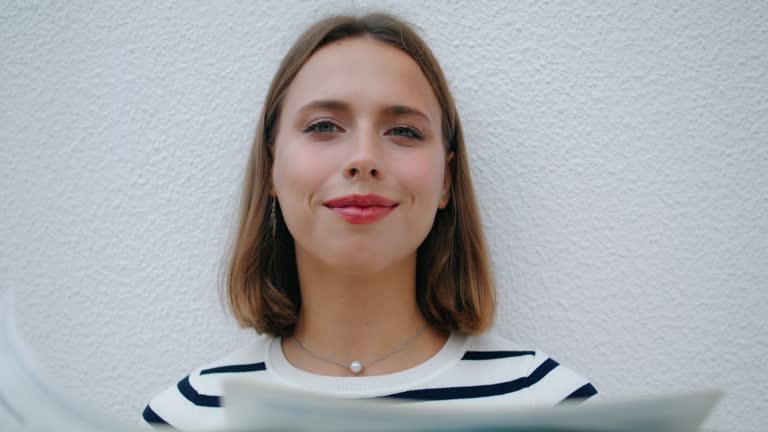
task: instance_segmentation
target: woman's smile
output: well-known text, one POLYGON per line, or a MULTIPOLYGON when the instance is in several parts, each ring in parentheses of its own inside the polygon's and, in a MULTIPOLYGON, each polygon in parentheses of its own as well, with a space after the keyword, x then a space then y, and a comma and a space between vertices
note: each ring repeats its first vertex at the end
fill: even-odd
POLYGON ((380 206, 360 207, 351 206, 339 207, 330 207, 328 208, 350 223, 355 224, 369 224, 377 222, 386 216, 398 206, 385 207, 380 206))
POLYGON ((378 195, 370 194, 365 195, 348 195, 333 199, 325 202, 323 205, 340 216, 346 221, 353 224, 369 224, 377 222, 386 216, 398 206, 397 202, 378 195))

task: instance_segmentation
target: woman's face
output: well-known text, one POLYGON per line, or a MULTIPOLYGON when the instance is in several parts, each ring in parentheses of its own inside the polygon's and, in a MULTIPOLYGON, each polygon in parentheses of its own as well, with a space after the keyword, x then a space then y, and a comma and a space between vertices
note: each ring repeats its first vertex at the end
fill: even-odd
POLYGON ((437 210, 447 204, 450 181, 447 165, 448 159, 441 134, 441 110, 429 83, 414 60, 398 49, 367 37, 346 38, 321 48, 310 57, 287 90, 283 103, 274 151, 273 193, 277 195, 285 222, 294 239, 298 258, 308 256, 348 275, 382 271, 415 255, 417 249, 431 229, 437 210), (387 199, 389 203, 363 209, 364 203, 328 203, 340 197, 374 194, 387 199))

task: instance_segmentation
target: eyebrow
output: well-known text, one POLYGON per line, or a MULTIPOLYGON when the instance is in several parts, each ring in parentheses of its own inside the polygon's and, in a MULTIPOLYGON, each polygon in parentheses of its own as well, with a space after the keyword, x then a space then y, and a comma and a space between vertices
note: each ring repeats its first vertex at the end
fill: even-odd
MULTIPOLYGON (((351 105, 343 101, 337 100, 315 100, 306 104, 299 109, 300 113, 316 108, 325 109, 333 111, 348 112, 352 111, 351 105)), ((431 119, 426 114, 419 110, 409 106, 396 104, 394 105, 388 105, 382 108, 381 112, 391 115, 415 115, 424 118, 426 121, 431 123, 431 119)))

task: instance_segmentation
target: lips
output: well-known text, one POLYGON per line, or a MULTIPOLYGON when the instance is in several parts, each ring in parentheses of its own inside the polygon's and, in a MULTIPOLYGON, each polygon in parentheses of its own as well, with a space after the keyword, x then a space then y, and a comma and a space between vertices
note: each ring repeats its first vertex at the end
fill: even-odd
POLYGON ((378 195, 369 194, 367 195, 348 195, 336 198, 325 202, 324 205, 329 208, 346 207, 392 207, 397 205, 397 202, 378 195))
POLYGON ((390 213, 398 204, 397 202, 377 195, 370 194, 368 195, 349 195, 336 198, 325 202, 324 205, 350 223, 355 224, 366 224, 373 223, 381 219, 390 213))

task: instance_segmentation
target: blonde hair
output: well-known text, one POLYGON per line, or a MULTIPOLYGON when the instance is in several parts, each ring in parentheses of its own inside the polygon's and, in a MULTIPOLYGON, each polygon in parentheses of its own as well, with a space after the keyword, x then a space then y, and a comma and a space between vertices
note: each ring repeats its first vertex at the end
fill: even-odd
POLYGON ((273 237, 270 217, 272 201, 270 197, 273 157, 269 149, 275 142, 282 102, 288 87, 310 56, 320 48, 334 41, 346 38, 366 36, 398 48, 415 60, 431 85, 442 112, 442 135, 447 151, 454 151, 454 157, 449 161, 451 198, 445 208, 437 212, 433 226, 417 252, 416 293, 419 308, 428 322, 439 330, 475 334, 485 331, 492 323, 495 312, 495 288, 470 173, 461 124, 456 107, 439 64, 429 48, 408 23, 394 16, 383 13, 374 13, 361 16, 334 16, 318 21, 301 34, 283 59, 272 81, 258 122, 245 176, 240 205, 238 227, 230 247, 224 289, 228 305, 240 326, 276 336, 291 336, 297 320, 301 302, 293 239, 281 218, 279 204, 276 209, 278 223, 273 237))

